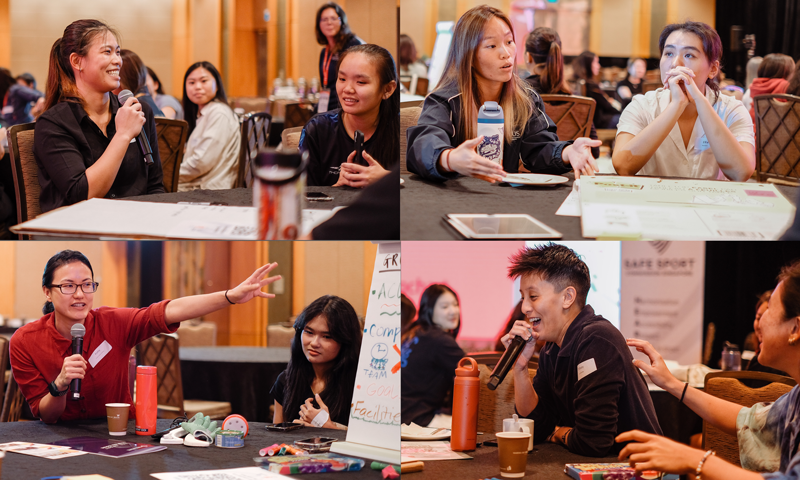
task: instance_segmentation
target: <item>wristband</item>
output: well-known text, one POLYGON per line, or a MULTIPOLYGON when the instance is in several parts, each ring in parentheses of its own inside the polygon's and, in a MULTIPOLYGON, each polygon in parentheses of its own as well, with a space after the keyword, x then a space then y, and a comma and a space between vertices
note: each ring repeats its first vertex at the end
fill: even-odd
POLYGON ((443 167, 447 172, 452 172, 452 171, 449 166, 449 155, 452 149, 448 149, 444 152, 444 156, 443 167))
POLYGON ((48 385, 49 392, 52 396, 56 397, 60 397, 65 395, 69 390, 69 386, 65 389, 62 391, 58 390, 57 386, 55 384, 55 380, 48 385))
POLYGON ((681 396, 680 398, 680 402, 678 403, 683 403, 686 392, 688 388, 688 382, 686 382, 681 396))
POLYGON ((318 414, 312 419, 310 423, 315 427, 322 428, 327 421, 328 421, 330 417, 328 412, 324 410, 320 410, 318 414))
POLYGON ((701 480, 702 467, 709 456, 717 454, 716 453, 716 452, 712 450, 708 450, 704 455, 700 462, 699 463, 696 469, 696 480, 701 480))
POLYGON ((226 300, 232 305, 236 304, 230 300, 227 295, 228 290, 226 290, 224 295, 225 295, 226 300))

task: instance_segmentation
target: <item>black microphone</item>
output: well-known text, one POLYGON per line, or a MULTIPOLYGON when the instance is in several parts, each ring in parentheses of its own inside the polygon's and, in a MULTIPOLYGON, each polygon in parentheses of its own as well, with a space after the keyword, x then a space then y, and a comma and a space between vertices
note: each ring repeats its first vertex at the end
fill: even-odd
MULTIPOLYGON (((71 327, 70 333, 72 337, 72 354, 81 354, 83 349, 83 338, 86 332, 85 327, 81 324, 76 324, 71 327)), ((70 400, 80 400, 81 396, 81 378, 76 378, 71 381, 70 388, 70 392, 69 396, 70 400)))
POLYGON ((491 374, 490 379, 487 385, 490 390, 495 390, 500 383, 502 383, 508 372, 517 360, 524 347, 527 342, 521 336, 515 336, 501 358, 496 365, 491 374))
MULTIPOLYGON (((143 126, 137 138, 137 142, 144 157, 145 164, 150 164, 154 163, 152 156, 152 151, 143 126)), ((125 89, 118 94, 118 98, 121 105, 124 105, 128 98, 134 97, 130 90, 125 89)))

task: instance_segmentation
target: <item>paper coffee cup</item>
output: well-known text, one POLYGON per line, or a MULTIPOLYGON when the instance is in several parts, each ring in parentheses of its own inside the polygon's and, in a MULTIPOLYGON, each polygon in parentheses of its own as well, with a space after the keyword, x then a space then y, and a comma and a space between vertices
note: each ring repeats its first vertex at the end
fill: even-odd
POLYGON ((112 436, 123 436, 127 434, 128 421, 130 404, 124 403, 110 403, 106 404, 109 433, 112 436))
POLYGON ((531 437, 531 433, 513 432, 498 432, 496 435, 498 443, 498 452, 501 476, 509 478, 520 478, 524 476, 526 468, 528 451, 528 444, 531 437))

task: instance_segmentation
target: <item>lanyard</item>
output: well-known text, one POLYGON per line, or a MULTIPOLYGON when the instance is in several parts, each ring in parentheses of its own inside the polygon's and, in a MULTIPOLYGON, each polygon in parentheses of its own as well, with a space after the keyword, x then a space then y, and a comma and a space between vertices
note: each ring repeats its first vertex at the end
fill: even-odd
POLYGON ((325 56, 323 62, 323 88, 329 88, 328 86, 329 66, 332 59, 332 53, 329 52, 329 48, 325 46, 325 56))

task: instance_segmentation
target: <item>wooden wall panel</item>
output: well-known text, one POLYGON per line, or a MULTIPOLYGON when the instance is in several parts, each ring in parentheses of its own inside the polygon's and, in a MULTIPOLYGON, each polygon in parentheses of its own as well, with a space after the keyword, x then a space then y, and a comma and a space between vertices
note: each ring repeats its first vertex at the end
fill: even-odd
POLYGON ((7 68, 11 65, 11 35, 10 12, 10 5, 9 0, 0 0, 0 66, 7 68))
MULTIPOLYGON (((230 270, 231 242, 205 242, 204 283, 204 293, 210 293, 231 288, 235 286, 231 283, 230 270)), ((204 321, 216 323, 217 327, 217 345, 229 345, 231 308, 223 308, 223 309, 204 316, 204 321)))
POLYGON ((123 241, 107 241, 102 243, 103 287, 103 300, 105 305, 117 307, 128 307, 127 300, 128 278, 127 257, 126 253, 127 247, 127 242, 123 241))
POLYGON ((0 297, 0 315, 7 318, 14 316, 14 306, 16 282, 16 248, 17 242, 8 241, 0 242, 0 291, 4 293, 0 297))

